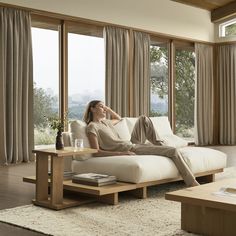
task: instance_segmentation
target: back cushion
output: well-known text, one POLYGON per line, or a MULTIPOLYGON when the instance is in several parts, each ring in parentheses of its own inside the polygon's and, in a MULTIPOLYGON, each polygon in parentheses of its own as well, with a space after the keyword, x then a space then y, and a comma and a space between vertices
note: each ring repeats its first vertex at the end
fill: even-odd
POLYGON ((173 133, 169 122, 168 117, 164 116, 160 117, 150 117, 150 118, 157 133, 160 138, 162 138, 164 136, 169 135, 173 135, 173 133))
POLYGON ((162 140, 163 140, 164 144, 164 145, 173 147, 177 148, 184 147, 188 145, 188 142, 185 140, 173 134, 168 118, 169 117, 163 116, 161 117, 150 117, 151 120, 155 129, 157 137, 162 140))
MULTIPOLYGON (((75 139, 83 139, 83 141, 84 147, 89 148, 91 147, 89 143, 89 141, 86 132, 86 123, 82 121, 78 120, 77 120, 70 122, 70 126, 71 138, 72 145, 73 147, 75 143, 75 139)), ((89 158, 90 156, 91 158, 91 154, 86 154, 86 155, 75 157, 76 160, 84 160, 89 158)))
POLYGON ((130 136, 132 132, 135 124, 137 120, 137 117, 126 117, 123 119, 125 119, 130 133, 130 136))
POLYGON ((129 129, 127 125, 126 120, 125 118, 124 118, 120 120, 114 127, 117 132, 122 140, 126 140, 126 141, 128 140, 129 141, 131 137, 131 135, 129 129))

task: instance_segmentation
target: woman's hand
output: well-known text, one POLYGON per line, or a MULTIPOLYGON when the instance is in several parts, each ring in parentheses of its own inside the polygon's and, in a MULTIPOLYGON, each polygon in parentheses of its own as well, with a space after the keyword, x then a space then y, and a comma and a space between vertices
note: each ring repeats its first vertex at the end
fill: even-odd
POLYGON ((109 107, 108 106, 104 106, 104 111, 106 111, 106 113, 110 115, 113 125, 114 125, 120 121, 121 119, 121 117, 109 107))

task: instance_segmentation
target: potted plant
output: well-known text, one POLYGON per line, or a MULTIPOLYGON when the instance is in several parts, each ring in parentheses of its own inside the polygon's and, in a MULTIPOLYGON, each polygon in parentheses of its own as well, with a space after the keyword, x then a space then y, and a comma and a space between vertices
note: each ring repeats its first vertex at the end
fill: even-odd
POLYGON ((55 146, 57 150, 60 150, 64 148, 64 145, 62 139, 62 133, 64 129, 64 126, 67 122, 67 115, 66 115, 62 118, 60 118, 56 116, 52 117, 48 117, 46 118, 49 125, 52 129, 57 131, 56 142, 55 141, 55 146))

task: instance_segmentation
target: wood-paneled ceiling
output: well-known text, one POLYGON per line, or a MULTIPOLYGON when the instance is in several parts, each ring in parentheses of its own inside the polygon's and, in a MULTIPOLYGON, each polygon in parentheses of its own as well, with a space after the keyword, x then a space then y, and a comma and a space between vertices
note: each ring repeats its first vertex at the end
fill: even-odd
POLYGON ((173 1, 200 8, 205 9, 211 11, 211 19, 212 21, 216 21, 224 18, 229 16, 236 15, 236 1, 234 0, 170 0, 173 1))

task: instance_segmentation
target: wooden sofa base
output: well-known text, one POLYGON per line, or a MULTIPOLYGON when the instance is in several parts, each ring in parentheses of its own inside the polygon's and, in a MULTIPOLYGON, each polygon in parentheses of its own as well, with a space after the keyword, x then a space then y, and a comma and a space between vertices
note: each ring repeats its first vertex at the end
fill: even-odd
MULTIPOLYGON (((166 183, 178 181, 183 180, 180 176, 179 178, 175 178, 152 181, 135 184, 131 183, 117 182, 117 184, 110 185, 99 187, 84 185, 72 183, 71 179, 63 181, 63 189, 72 192, 76 192, 80 194, 89 196, 90 197, 95 197, 96 200, 102 202, 109 204, 115 205, 119 203, 119 198, 118 193, 126 191, 138 198, 143 198, 141 199, 147 198, 147 187, 150 186, 158 185, 166 183)), ((223 172, 223 169, 218 169, 216 170, 199 173, 195 175, 200 183, 207 183, 215 181, 215 174, 218 173, 223 172)), ((32 183, 36 184, 36 179, 34 175, 33 177, 24 177, 23 180, 25 182, 32 183)), ((49 180, 49 188, 50 186, 50 178, 49 180)))

